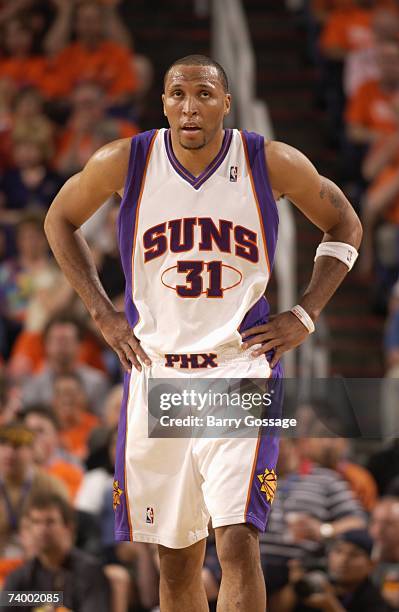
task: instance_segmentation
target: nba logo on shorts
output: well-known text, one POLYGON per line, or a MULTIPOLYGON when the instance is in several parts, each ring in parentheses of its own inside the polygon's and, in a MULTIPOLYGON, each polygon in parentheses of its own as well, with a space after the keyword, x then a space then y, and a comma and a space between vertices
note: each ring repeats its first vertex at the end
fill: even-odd
POLYGON ((146 523, 153 524, 154 522, 154 509, 151 507, 147 507, 146 512, 146 523))
POLYGON ((238 176, 238 166, 231 166, 230 169, 230 182, 237 182, 238 176))

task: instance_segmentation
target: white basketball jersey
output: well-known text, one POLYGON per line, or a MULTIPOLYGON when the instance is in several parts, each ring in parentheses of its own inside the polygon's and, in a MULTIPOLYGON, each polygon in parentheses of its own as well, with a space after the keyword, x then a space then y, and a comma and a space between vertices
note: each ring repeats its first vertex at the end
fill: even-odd
POLYGON ((200 176, 195 177, 180 164, 173 152, 169 129, 145 132, 133 138, 127 179, 118 224, 121 256, 126 278, 126 315, 144 349, 158 353, 191 353, 211 351, 228 343, 241 341, 240 331, 267 320, 268 306, 264 295, 271 272, 277 236, 278 216, 267 174, 263 136, 227 129, 220 152, 200 176))

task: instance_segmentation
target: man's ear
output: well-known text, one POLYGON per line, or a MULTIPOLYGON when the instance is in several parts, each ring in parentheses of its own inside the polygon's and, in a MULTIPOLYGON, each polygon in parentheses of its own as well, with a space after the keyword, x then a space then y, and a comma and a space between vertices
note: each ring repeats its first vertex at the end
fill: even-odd
POLYGON ((230 113, 231 107, 231 96, 230 94, 226 94, 225 97, 225 102, 224 107, 225 105, 224 114, 226 116, 230 113))
POLYGON ((168 116, 167 115, 165 108, 165 96, 163 93, 161 97, 162 98, 163 110, 163 112, 164 116, 168 116))

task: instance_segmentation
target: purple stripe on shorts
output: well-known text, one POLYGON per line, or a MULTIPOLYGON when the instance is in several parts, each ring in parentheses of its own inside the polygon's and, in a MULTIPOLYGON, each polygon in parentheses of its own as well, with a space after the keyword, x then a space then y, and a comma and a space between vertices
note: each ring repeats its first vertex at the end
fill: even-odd
POLYGON ((264 137, 252 132, 243 131, 242 134, 245 139, 247 146, 249 162, 251 167, 254 184, 261 211, 262 221, 266 238, 268 255, 271 269, 273 265, 277 240, 279 217, 276 203, 274 199, 269 179, 265 155, 264 137))
MULTIPOLYGON (((250 488, 249 498, 246 511, 246 522, 251 523, 261 531, 265 532, 273 498, 268 500, 268 478, 275 478, 269 473, 273 470, 275 475, 278 457, 279 447, 279 437, 276 433, 275 428, 263 427, 260 433, 260 438, 255 467, 250 488)), ((282 414, 283 390, 282 367, 280 361, 272 371, 271 387, 273 390, 273 404, 262 417, 277 418, 282 414)), ((268 387, 268 391, 272 390, 268 387)))
POLYGON ((132 300, 132 256, 137 207, 146 163, 151 142, 156 130, 152 130, 140 134, 132 138, 127 177, 125 187, 124 196, 121 203, 117 225, 120 254, 126 283, 125 294, 125 311, 127 319, 132 328, 138 322, 138 312, 132 300))
POLYGON ((125 460, 128 408, 130 373, 124 373, 124 381, 123 396, 120 415, 116 448, 116 452, 114 482, 114 498, 115 520, 115 540, 120 541, 130 540, 131 536, 129 510, 126 488, 126 472, 125 460))

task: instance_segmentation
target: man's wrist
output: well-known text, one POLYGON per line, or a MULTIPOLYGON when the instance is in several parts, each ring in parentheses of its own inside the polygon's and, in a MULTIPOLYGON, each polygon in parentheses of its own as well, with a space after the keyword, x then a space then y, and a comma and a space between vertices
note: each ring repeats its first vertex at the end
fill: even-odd
POLYGON ((307 313, 315 324, 320 314, 321 310, 316 308, 311 304, 307 302, 306 297, 305 299, 301 299, 298 303, 307 313))
POLYGON ((90 310, 90 314, 92 318, 96 325, 100 325, 102 320, 106 317, 115 314, 116 310, 112 304, 113 303, 108 303, 110 304, 97 305, 90 310))

